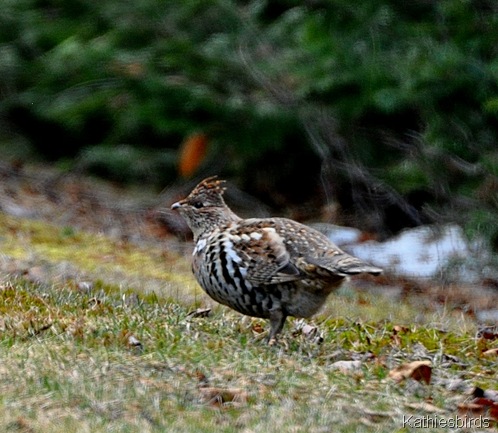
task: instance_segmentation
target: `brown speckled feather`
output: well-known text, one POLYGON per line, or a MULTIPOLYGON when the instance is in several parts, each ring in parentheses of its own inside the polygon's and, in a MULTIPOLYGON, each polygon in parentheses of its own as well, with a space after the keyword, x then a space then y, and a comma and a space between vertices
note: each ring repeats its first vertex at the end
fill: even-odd
POLYGON ((287 316, 308 317, 315 313, 323 305, 331 291, 338 287, 345 276, 361 273, 379 274, 381 270, 345 253, 318 231, 291 220, 283 218, 241 219, 226 206, 222 196, 224 190, 221 186, 222 182, 213 178, 208 178, 199 184, 188 197, 173 205, 172 209, 178 209, 194 233, 193 271, 201 287, 215 300, 244 314, 271 319, 270 339, 274 339, 281 330, 287 316))

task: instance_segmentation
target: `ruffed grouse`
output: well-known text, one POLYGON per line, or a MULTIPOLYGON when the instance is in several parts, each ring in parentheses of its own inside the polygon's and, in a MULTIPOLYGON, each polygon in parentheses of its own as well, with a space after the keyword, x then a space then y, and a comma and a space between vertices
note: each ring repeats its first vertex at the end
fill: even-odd
POLYGON ((274 343, 276 335, 281 332, 287 316, 308 318, 317 312, 332 291, 337 288, 346 276, 362 273, 378 275, 383 270, 367 264, 341 250, 318 231, 289 219, 283 218, 241 219, 225 203, 222 196, 225 189, 222 185, 223 181, 211 177, 200 182, 188 196, 172 205, 185 219, 193 233, 195 245, 193 253, 193 272, 198 282, 208 295, 218 302, 246 315, 270 319, 269 341, 274 343))

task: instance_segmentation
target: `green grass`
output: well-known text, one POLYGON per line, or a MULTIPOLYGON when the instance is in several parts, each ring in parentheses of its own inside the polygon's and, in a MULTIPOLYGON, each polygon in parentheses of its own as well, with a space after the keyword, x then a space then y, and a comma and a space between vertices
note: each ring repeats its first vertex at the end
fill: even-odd
POLYGON ((292 326, 287 326, 278 347, 269 347, 253 329, 256 319, 247 319, 220 307, 208 318, 190 318, 186 307, 152 296, 138 297, 111 289, 87 294, 72 286, 44 286, 17 280, 3 285, 0 291, 1 318, 0 363, 0 431, 65 432, 150 432, 173 431, 187 432, 290 431, 324 432, 333 425, 335 431, 394 431, 401 428, 402 414, 421 413, 424 402, 430 402, 431 410, 447 416, 455 415, 455 401, 465 401, 466 395, 446 389, 451 380, 462 379, 488 388, 494 386, 494 360, 480 359, 476 339, 464 332, 434 330, 425 326, 413 326, 405 330, 398 341, 393 340, 393 323, 389 321, 368 323, 329 318, 320 324, 325 339, 319 346, 300 335, 292 336, 292 326), (398 384, 387 378, 389 369, 403 362, 423 357, 434 362, 433 384, 428 386, 413 382, 398 384), (235 393, 239 401, 221 403, 206 400, 203 390, 206 385, 235 393), (353 358, 363 359, 361 369, 353 372, 342 372, 334 368, 334 361, 353 358), (142 348, 129 344, 130 335, 140 341, 142 348), (448 360, 447 355, 458 356, 461 362, 448 360))
POLYGON ((314 321, 323 334, 323 343, 317 344, 294 330, 295 320, 289 320, 278 346, 268 347, 258 325, 268 328, 264 320, 247 318, 218 305, 207 318, 193 318, 187 314, 199 306, 211 305, 205 295, 196 294, 186 259, 131 245, 121 248, 107 238, 20 220, 3 220, 2 252, 22 260, 32 260, 33 253, 51 263, 69 256, 87 279, 93 276, 91 288, 81 287, 79 276, 38 283, 5 274, 0 287, 0 431, 65 433, 98 432, 275 432, 333 432, 408 431, 402 424, 403 415, 434 415, 451 418, 457 414, 457 404, 469 400, 464 388, 478 385, 486 389, 496 388, 495 359, 482 357, 483 343, 488 348, 497 346, 496 342, 476 340, 474 323, 453 312, 423 311, 408 302, 393 302, 387 297, 366 293, 360 296, 349 286, 340 291, 314 321), (405 362, 430 358, 433 364, 433 376, 430 386, 411 380, 397 384, 387 376, 391 369, 405 362), (134 278, 143 268, 144 279, 155 279, 164 290, 141 290, 133 286, 134 278), (350 371, 336 369, 336 360, 361 360, 360 368, 350 371), (117 257, 124 263, 121 282, 116 284, 112 264, 117 257), (104 266, 99 262, 102 254, 111 256, 104 266), (149 266, 159 266, 152 275, 149 266), (462 387, 449 386, 461 380, 462 387), (179 295, 183 290, 191 295, 179 295))
POLYGON ((0 213, 0 248, 9 258, 26 262, 28 267, 40 264, 45 265, 44 274, 52 274, 53 280, 63 276, 58 268, 50 265, 62 264, 70 264, 79 275, 93 280, 105 275, 106 284, 115 284, 119 286, 131 286, 142 292, 151 292, 160 291, 163 296, 175 298, 186 303, 194 302, 199 293, 193 278, 190 273, 190 265, 178 255, 156 246, 139 246, 109 238, 104 235, 79 231, 71 227, 59 227, 40 221, 16 218, 0 213))

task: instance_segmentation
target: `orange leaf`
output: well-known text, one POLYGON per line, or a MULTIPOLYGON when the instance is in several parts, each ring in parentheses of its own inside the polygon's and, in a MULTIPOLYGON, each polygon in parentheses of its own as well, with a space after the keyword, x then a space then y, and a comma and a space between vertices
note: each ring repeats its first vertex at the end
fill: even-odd
POLYGON ((469 417, 485 416, 498 421, 498 402, 496 401, 497 393, 496 391, 483 390, 479 388, 475 388, 474 394, 479 394, 479 396, 474 398, 471 402, 467 402, 459 404, 458 407, 459 414, 469 417), (485 396, 480 396, 482 394, 485 396))
POLYGON ((256 323, 252 325, 252 331, 257 334, 264 332, 264 329, 260 323, 256 323))
POLYGON ((205 158, 207 149, 208 139, 207 135, 202 133, 195 133, 188 136, 181 145, 179 151, 179 155, 178 170, 181 176, 188 177, 192 175, 198 168, 205 158))
POLYGON ((389 377, 390 377, 400 383, 403 379, 411 378, 418 381, 422 381, 428 384, 430 383, 432 371, 432 366, 430 361, 414 361, 400 366, 394 369, 389 372, 389 377))

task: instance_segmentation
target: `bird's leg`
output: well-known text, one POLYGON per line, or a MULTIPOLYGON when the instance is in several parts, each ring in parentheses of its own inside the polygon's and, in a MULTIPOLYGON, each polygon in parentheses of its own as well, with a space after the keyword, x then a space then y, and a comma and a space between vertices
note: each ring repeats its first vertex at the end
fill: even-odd
POLYGON ((270 310, 270 327, 271 325, 270 333, 268 339, 268 344, 273 346, 276 342, 276 337, 282 330, 285 323, 287 317, 284 313, 281 308, 274 308, 270 310))

